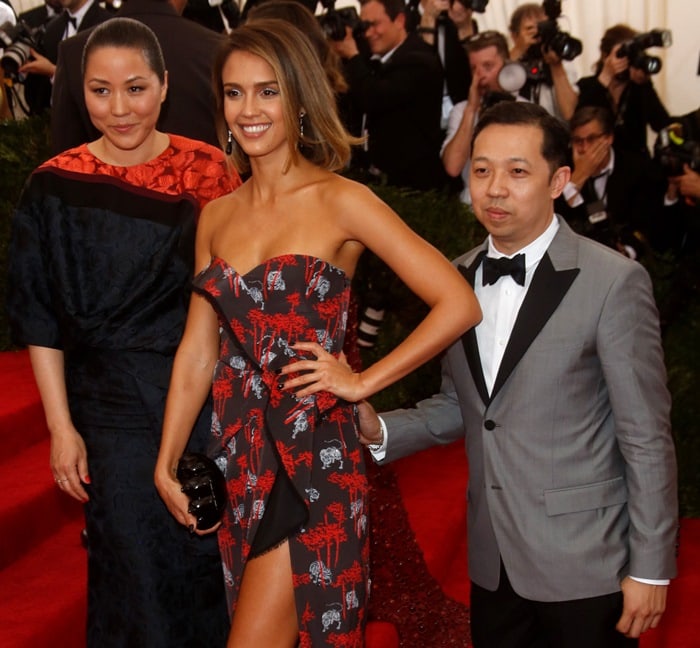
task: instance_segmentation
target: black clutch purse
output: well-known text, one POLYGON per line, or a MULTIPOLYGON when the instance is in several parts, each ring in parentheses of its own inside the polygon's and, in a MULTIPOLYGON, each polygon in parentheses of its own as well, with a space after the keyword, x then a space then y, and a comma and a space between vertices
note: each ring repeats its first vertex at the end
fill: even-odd
POLYGON ((226 481, 224 476, 214 461, 204 454, 187 452, 182 455, 178 463, 176 474, 177 479, 182 485, 181 491, 186 494, 190 501, 188 511, 197 518, 196 528, 200 530, 206 530, 217 524, 221 519, 226 504, 227 496, 226 481))

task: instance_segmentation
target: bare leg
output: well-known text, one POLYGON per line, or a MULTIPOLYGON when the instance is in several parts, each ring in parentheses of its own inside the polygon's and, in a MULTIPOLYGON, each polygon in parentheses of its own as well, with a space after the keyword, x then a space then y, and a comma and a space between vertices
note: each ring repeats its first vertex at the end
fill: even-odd
POLYGON ((227 648, 294 648, 298 642, 298 627, 294 596, 290 554, 288 542, 284 542, 282 545, 248 562, 244 572, 228 641, 227 648))

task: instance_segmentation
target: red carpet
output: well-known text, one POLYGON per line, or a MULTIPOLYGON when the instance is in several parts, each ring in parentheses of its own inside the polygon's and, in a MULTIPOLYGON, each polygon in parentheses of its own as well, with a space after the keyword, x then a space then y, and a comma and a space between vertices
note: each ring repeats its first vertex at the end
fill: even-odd
MULTIPOLYGON (((86 581, 85 554, 79 542, 82 512, 79 505, 56 491, 48 465, 47 434, 26 353, 3 353, 0 360, 0 648, 79 648, 84 645, 85 586, 86 581)), ((387 468, 371 468, 373 593, 366 636, 366 648, 436 648, 444 646, 469 647, 469 628, 465 525, 465 489, 467 469, 462 444, 435 448, 398 462, 387 468)), ((700 617, 695 608, 700 596, 700 520, 682 521, 679 563, 680 574, 669 591, 669 606, 661 627, 645 636, 641 648, 692 648, 700 645, 700 617)))

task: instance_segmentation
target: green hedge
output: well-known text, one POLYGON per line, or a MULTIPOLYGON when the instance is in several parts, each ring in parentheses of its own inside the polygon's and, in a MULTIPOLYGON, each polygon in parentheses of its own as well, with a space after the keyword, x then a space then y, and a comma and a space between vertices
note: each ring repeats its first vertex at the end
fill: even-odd
MULTIPOLYGON (((664 329, 664 344, 671 392, 673 396, 673 426, 678 455, 681 510, 684 516, 700 517, 700 402, 698 395, 700 364, 700 301, 694 276, 685 282, 693 288, 683 292, 682 304, 676 306, 664 329)), ((457 256, 483 239, 485 233, 470 211, 456 199, 435 192, 411 192, 390 187, 373 185, 373 190, 397 211, 410 226, 450 258, 457 256)), ((4 304, 7 249, 11 211, 32 168, 48 157, 48 127, 45 119, 28 119, 21 122, 10 121, 0 124, 0 301, 4 304)), ((376 346, 363 352, 363 362, 369 364, 392 348, 409 333, 426 312, 426 308, 372 255, 364 253, 354 281, 355 290, 362 305, 370 293, 379 289, 388 310, 376 346)), ((439 389, 439 359, 435 359, 396 384, 376 395, 372 400, 379 410, 411 405, 439 389)), ((646 264, 654 282, 657 300, 665 312, 665 305, 674 300, 674 289, 681 272, 676 258, 649 255, 646 264)), ((0 351, 10 347, 4 308, 0 308, 0 351)))
POLYGON ((25 181, 34 168, 49 157, 49 133, 48 120, 44 117, 34 117, 19 121, 11 120, 0 122, 0 350, 10 349, 10 345, 5 308, 7 255, 9 238, 11 213, 18 200, 25 181))

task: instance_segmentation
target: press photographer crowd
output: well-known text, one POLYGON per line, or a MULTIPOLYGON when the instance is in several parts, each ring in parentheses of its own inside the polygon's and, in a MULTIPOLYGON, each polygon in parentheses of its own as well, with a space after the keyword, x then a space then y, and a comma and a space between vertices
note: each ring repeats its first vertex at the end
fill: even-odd
MULTIPOLYGON (((519 4, 510 17, 509 34, 479 30, 478 17, 489 10, 489 0, 378 0, 336 8, 334 0, 305 0, 301 3, 314 13, 329 46, 327 66, 337 67, 337 96, 343 119, 350 132, 367 140, 353 155, 350 169, 369 179, 421 190, 435 189, 459 192, 464 203, 469 203, 470 139, 481 112, 498 101, 532 101, 572 125, 572 178, 557 206, 576 229, 635 258, 649 249, 683 251, 694 245, 700 162, 699 111, 671 116, 654 89, 654 77, 663 65, 655 51, 672 46, 672 32, 662 28, 640 33, 626 24, 611 25, 602 35, 594 74, 578 78, 571 62, 583 53, 582 40, 562 29, 562 3, 558 0, 519 4), (655 143, 649 148, 649 128, 657 134, 655 143)), ((0 0, 0 36, 6 117, 40 114, 52 108, 53 152, 76 145, 92 128, 82 109, 74 115, 60 111, 71 71, 58 69, 62 41, 116 15, 132 15, 145 0, 98 2, 94 0, 51 0, 17 16, 9 0, 0 0), (70 122, 80 118, 86 122, 82 131, 70 122)), ((221 35, 245 21, 250 11, 267 0, 251 0, 239 7, 234 0, 169 0, 177 13, 221 35)), ((165 108, 165 114, 179 112, 178 129, 189 135, 187 107, 193 100, 185 100, 185 108, 165 108)), ((191 72, 190 92, 211 92, 197 87, 205 70, 191 72)), ((209 57, 200 55, 193 67, 206 66, 209 57)), ((203 139, 215 143, 212 127, 203 139)), ((185 76, 168 64, 171 76, 185 76)), ((194 134, 200 137, 208 131, 201 126, 194 134)), ((79 57, 73 56, 69 64, 79 66, 79 57)))

